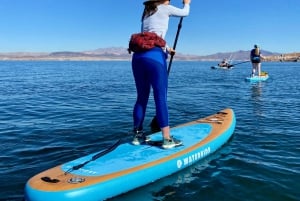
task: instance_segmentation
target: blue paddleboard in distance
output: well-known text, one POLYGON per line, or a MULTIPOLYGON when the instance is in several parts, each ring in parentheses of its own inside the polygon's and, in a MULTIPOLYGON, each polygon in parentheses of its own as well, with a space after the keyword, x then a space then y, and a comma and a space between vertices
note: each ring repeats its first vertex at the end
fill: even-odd
MULTIPOLYGON (((116 143, 106 150, 87 155, 52 168, 42 172, 34 176, 28 180, 25 186, 25 201, 99 201, 114 197, 172 174, 192 165, 215 152, 229 140, 233 134, 235 128, 236 122, 234 111, 228 108, 206 117, 199 119, 171 128, 171 134, 183 142, 183 145, 170 149, 163 149, 159 146, 154 146, 150 144, 134 145, 129 142, 116 143)), ((151 142, 159 142, 162 138, 161 132, 150 134, 151 142)))
POLYGON ((245 80, 250 82, 265 81, 269 78, 269 76, 267 72, 263 72, 262 71, 261 76, 256 76, 258 75, 246 77, 245 80))
POLYGON ((211 69, 219 69, 226 70, 230 70, 234 68, 233 66, 226 67, 216 66, 211 66, 211 69))

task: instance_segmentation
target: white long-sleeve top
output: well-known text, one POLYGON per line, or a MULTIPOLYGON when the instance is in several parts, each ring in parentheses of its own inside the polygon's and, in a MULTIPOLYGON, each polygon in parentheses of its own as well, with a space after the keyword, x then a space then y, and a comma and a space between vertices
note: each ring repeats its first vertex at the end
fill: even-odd
POLYGON ((145 18, 142 23, 142 32, 152 32, 156 33, 156 34, 164 39, 168 29, 169 19, 170 16, 180 17, 184 17, 188 15, 189 15, 190 9, 190 5, 185 3, 183 8, 178 8, 174 6, 161 4, 157 7, 157 11, 152 15, 148 17, 145 18))

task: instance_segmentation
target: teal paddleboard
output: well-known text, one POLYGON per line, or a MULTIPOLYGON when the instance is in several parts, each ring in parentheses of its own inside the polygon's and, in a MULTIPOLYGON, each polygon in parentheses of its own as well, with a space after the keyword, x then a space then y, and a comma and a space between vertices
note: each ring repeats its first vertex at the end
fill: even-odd
MULTIPOLYGON (((65 163, 40 173, 28 180, 25 187, 25 201, 99 201, 114 197, 172 174, 192 165, 215 152, 229 140, 233 134, 236 122, 235 115, 232 109, 226 109, 212 115, 171 128, 171 134, 183 142, 183 145, 170 149, 163 149, 159 145, 143 144, 138 146, 134 145, 130 142, 123 142, 119 140, 106 149, 65 163)), ((160 142, 162 138, 161 132, 150 135, 151 142, 160 142)))
POLYGON ((253 76, 246 77, 246 81, 252 82, 263 81, 267 81, 265 80, 269 79, 269 75, 266 73, 265 73, 260 76, 255 76, 257 75, 253 76))

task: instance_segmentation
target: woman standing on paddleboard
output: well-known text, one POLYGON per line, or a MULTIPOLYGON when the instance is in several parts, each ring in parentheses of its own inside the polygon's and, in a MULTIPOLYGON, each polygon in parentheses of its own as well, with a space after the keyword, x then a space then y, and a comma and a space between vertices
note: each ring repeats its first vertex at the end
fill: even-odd
MULTIPOLYGON (((167 72, 167 64, 166 60, 169 53, 176 53, 171 48, 165 47, 161 47, 161 45, 155 45, 157 46, 143 51, 134 51, 132 59, 132 69, 135 81, 137 93, 137 99, 133 109, 134 131, 134 138, 132 142, 133 144, 138 145, 148 140, 143 131, 143 122, 144 120, 151 87, 152 87, 153 91, 156 108, 156 116, 158 123, 163 135, 163 148, 172 148, 183 143, 170 135, 169 118, 167 102, 168 75, 167 72)), ((142 17, 142 23, 141 32, 143 33, 147 32, 154 33, 161 39, 164 40, 168 27, 170 16, 183 17, 189 14, 191 0, 183 0, 183 8, 178 8, 170 5, 170 1, 162 0, 148 0, 143 3, 145 7, 142 17)), ((148 44, 145 38, 137 39, 137 41, 142 40, 147 46, 148 44)), ((151 40, 155 40, 153 36, 151 40)))

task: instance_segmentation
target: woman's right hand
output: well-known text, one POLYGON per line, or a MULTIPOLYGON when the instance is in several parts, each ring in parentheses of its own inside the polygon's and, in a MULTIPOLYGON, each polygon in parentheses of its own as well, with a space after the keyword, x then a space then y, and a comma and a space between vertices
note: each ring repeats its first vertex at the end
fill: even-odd
POLYGON ((167 48, 167 51, 169 54, 174 56, 176 52, 173 48, 167 48))
POLYGON ((183 3, 186 4, 190 4, 191 2, 191 0, 183 0, 183 3))

